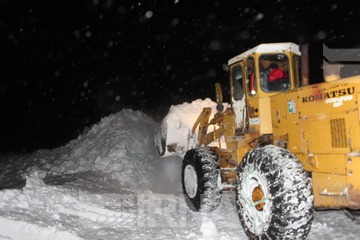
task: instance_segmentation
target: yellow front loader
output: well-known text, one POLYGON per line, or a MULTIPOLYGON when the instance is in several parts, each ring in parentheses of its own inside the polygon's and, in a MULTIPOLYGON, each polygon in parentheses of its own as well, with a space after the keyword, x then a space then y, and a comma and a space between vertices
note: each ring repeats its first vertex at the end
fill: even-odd
POLYGON ((314 209, 342 209, 360 210, 360 76, 345 78, 331 76, 329 81, 312 85, 302 82, 301 53, 298 46, 292 43, 275 43, 259 45, 229 60, 231 105, 223 108, 221 87, 217 84, 217 109, 212 118, 212 108, 204 108, 195 122, 189 135, 196 136, 195 146, 188 146, 184 156, 182 171, 183 188, 189 207, 197 211, 212 211, 219 205, 222 191, 226 189, 235 189, 237 207, 242 226, 250 239, 301 239, 306 237, 310 230, 314 209), (218 142, 217 146, 208 144, 218 142))

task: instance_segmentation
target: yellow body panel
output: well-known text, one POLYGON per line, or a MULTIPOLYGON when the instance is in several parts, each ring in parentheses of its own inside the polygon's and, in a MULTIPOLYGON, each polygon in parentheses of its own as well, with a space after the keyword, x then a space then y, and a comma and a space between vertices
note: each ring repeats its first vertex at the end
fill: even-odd
POLYGON ((260 135, 267 134, 271 134, 272 132, 271 116, 270 99, 267 97, 263 98, 253 98, 248 101, 249 123, 249 127, 251 132, 254 132, 260 135), (263 109, 260 112, 259 109, 263 109))
POLYGON ((346 176, 342 175, 321 173, 313 172, 312 175, 312 179, 314 199, 314 206, 318 209, 337 208, 341 208, 348 207, 347 191, 347 187, 346 176))
POLYGON ((360 161, 359 157, 352 159, 351 164, 348 164, 348 155, 360 155, 360 129, 358 100, 360 89, 360 77, 341 80, 329 83, 325 83, 299 88, 283 94, 279 94, 271 97, 271 104, 274 144, 287 148, 297 155, 306 170, 312 173, 312 178, 314 194, 314 205, 318 208, 339 208, 343 207, 360 208, 360 180, 355 180, 360 178, 360 161), (353 170, 349 173, 350 165, 353 170))

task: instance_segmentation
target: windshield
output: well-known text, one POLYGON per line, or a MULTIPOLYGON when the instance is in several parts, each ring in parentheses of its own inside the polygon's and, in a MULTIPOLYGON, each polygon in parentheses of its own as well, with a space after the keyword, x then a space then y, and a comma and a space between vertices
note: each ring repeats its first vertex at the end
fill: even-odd
POLYGON ((289 61, 288 57, 284 54, 265 54, 260 56, 259 60, 260 78, 260 84, 263 91, 268 92, 279 92, 286 91, 290 89, 289 71, 289 61))

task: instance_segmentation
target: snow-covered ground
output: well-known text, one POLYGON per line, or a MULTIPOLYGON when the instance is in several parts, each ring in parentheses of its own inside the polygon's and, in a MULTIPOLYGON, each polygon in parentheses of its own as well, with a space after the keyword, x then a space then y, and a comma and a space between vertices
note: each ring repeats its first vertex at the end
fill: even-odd
MULTIPOLYGON (((160 125, 141 112, 130 110, 124 110, 105 118, 65 146, 51 150, 40 150, 31 154, 16 156, 0 156, 0 220, 0 240, 17 239, 52 239, 207 239, 247 239, 237 215, 233 192, 225 192, 220 207, 212 213, 195 213, 188 209, 182 195, 180 179, 181 158, 174 156, 160 158, 153 142, 153 137, 160 125)), ((360 227, 345 216, 342 210, 334 211, 315 212, 315 219, 308 239, 360 239, 360 227)))

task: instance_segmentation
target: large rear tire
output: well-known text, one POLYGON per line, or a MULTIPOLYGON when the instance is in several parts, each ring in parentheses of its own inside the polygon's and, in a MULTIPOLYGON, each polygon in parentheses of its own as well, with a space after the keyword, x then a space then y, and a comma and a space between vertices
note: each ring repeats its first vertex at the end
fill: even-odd
POLYGON ((244 230, 250 239, 305 239, 310 230, 313 218, 313 197, 311 181, 307 173, 295 156, 285 149, 271 145, 254 149, 247 153, 238 167, 238 181, 236 189, 236 199, 239 216, 244 230))
POLYGON ((194 211, 209 212, 215 210, 219 206, 221 198, 220 179, 220 171, 217 156, 207 148, 198 148, 189 150, 184 157, 182 169, 182 184, 186 202, 190 209, 194 211))

